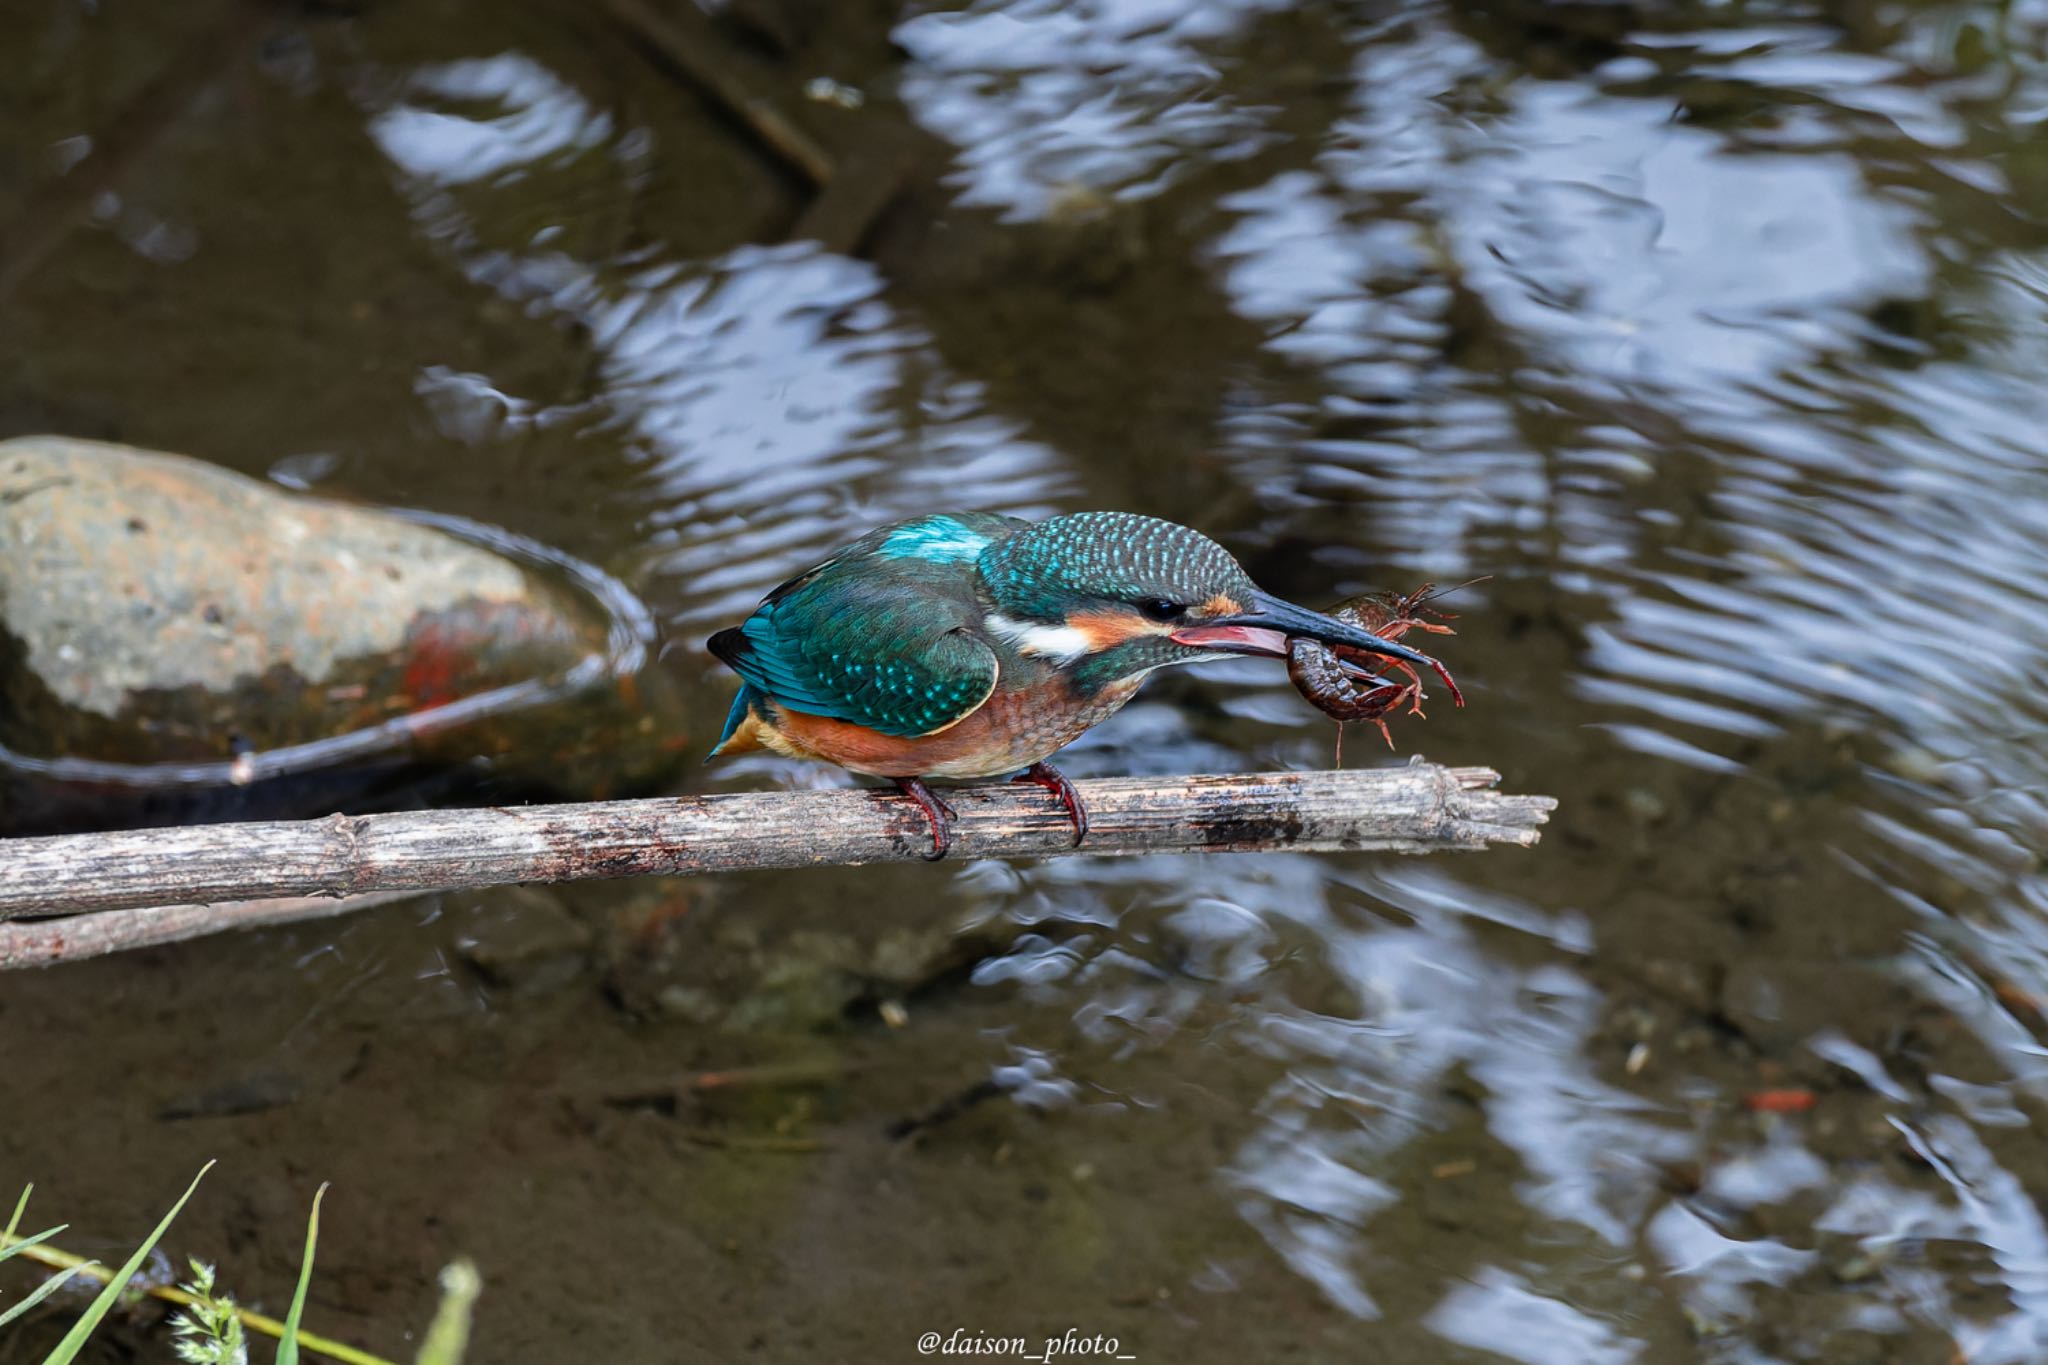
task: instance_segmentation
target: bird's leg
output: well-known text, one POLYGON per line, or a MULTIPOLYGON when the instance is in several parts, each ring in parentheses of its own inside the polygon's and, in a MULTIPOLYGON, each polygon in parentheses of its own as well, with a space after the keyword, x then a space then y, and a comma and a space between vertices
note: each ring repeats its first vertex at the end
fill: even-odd
POLYGON ((946 856, 953 842, 953 825, 957 817, 956 812, 933 792, 921 779, 913 777, 898 777, 893 779, 902 792, 914 800, 929 820, 933 837, 934 851, 925 857, 927 861, 938 861, 946 856))
POLYGON ((1041 785, 1058 796, 1071 821, 1075 832, 1074 845, 1078 847, 1086 836, 1089 826, 1087 811, 1073 783, 1061 771, 1042 761, 1033 764, 1012 781, 1041 785))

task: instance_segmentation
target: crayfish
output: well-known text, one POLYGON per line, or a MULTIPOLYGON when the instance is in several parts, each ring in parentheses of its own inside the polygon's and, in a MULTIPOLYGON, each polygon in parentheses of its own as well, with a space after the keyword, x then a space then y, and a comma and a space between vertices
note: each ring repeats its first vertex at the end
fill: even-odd
MULTIPOLYGON (((1341 768, 1344 727, 1350 721, 1372 721, 1392 748, 1386 717, 1405 703, 1409 714, 1422 718, 1423 680, 1409 663, 1296 636, 1289 641, 1288 673, 1298 692, 1338 723, 1336 763, 1341 768), (1372 670, 1388 666, 1404 675, 1407 681, 1391 681, 1372 670)), ((1392 641, 1413 630, 1446 635, 1456 633, 1448 623, 1457 616, 1424 605, 1457 588, 1438 590, 1434 583, 1425 583, 1411 593, 1373 593, 1349 599, 1329 610, 1329 615, 1392 641)), ((1464 706, 1464 697, 1449 673, 1438 664, 1437 670, 1457 706, 1464 706)), ((1486 580, 1474 579, 1461 587, 1486 580)))

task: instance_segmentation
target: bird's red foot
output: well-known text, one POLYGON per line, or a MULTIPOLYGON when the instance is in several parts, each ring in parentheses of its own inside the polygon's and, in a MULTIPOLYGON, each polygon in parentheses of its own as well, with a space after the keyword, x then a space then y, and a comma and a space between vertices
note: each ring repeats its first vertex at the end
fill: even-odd
POLYGON ((956 812, 933 792, 920 778, 894 778, 899 788, 916 802, 929 820, 933 837, 934 851, 925 857, 927 861, 939 861, 947 855, 953 843, 953 825, 957 817, 956 812))
POLYGON ((1044 787, 1059 797, 1075 829, 1074 845, 1078 847, 1086 836, 1089 826, 1087 811, 1072 781, 1057 769, 1044 762, 1038 762, 1012 780, 1016 782, 1030 783, 1044 787))

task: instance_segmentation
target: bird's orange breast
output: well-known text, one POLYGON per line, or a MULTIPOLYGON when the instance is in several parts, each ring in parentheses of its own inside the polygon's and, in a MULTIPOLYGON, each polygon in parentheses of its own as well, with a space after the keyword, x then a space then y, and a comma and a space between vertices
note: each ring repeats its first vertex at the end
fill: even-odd
POLYGON ((1062 678, 1054 677, 1034 686, 1012 689, 997 688, 983 705, 950 727, 926 736, 899 737, 841 720, 806 714, 770 702, 748 718, 726 748, 734 752, 758 745, 787 756, 823 760, 859 773, 891 777, 982 778, 1017 770, 1044 759, 1120 708, 1137 689, 1141 678, 1125 679, 1084 697, 1073 692, 1062 678))

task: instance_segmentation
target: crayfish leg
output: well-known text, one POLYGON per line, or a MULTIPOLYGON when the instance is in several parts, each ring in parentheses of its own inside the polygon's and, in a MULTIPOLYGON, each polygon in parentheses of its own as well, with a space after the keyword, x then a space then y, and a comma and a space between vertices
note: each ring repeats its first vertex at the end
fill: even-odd
POLYGON ((1430 666, 1448 689, 1456 706, 1461 708, 1466 704, 1462 692, 1447 668, 1440 662, 1434 659, 1429 659, 1430 666))

